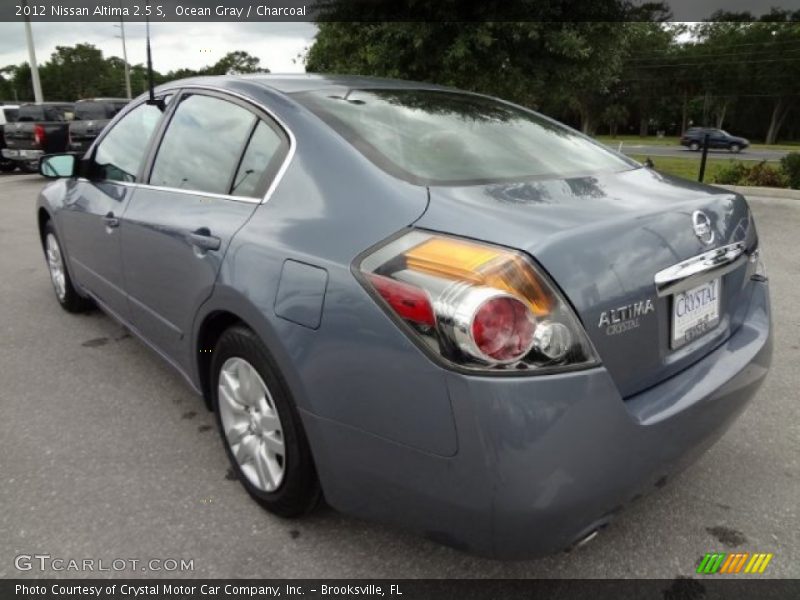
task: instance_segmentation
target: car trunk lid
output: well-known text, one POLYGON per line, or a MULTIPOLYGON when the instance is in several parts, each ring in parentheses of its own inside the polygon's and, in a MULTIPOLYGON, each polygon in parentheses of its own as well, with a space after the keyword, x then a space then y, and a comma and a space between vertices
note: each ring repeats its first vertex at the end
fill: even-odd
POLYGON ((430 206, 416 226, 518 248, 530 253, 554 279, 568 297, 622 395, 628 397, 678 372, 716 347, 741 323, 749 290, 745 254, 728 266, 728 272, 712 277, 695 276, 694 285, 718 278, 718 287, 699 289, 696 295, 718 299, 719 321, 711 330, 688 342, 672 344, 674 293, 659 295, 655 282, 656 274, 693 257, 741 241, 741 250, 755 246, 755 233, 747 204, 742 197, 725 190, 667 177, 647 169, 635 169, 619 173, 570 179, 457 187, 430 187, 430 206), (698 210, 706 217, 715 237, 709 245, 700 240, 695 231, 693 216, 698 210))

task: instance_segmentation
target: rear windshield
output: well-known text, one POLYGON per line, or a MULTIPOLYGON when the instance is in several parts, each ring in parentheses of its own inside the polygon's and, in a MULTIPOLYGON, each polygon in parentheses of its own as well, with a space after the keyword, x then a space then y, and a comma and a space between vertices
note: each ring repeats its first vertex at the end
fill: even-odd
POLYGON ((75 104, 75 120, 98 120, 111 119, 120 111, 124 104, 105 102, 80 102, 75 104))
POLYGON ((6 122, 16 122, 18 117, 18 112, 19 112, 17 108, 2 108, 6 122))
POLYGON ((42 121, 46 122, 67 121, 71 121, 74 117, 74 108, 70 105, 25 105, 19 108, 18 121, 23 122, 42 121))
POLYGON ((434 185, 461 185, 541 178, 559 178, 605 171, 617 171, 635 168, 637 164, 620 157, 567 128, 538 115, 489 98, 469 94, 423 90, 371 90, 349 90, 343 95, 322 91, 299 93, 294 97, 334 128, 377 165, 394 175, 415 183, 434 185))

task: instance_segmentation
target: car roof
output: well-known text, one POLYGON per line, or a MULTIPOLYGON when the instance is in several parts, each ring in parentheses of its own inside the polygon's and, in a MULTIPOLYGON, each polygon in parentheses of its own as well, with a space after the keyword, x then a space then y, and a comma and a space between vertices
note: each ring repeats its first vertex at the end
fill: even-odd
POLYGON ((180 87, 180 83, 190 83, 200 85, 213 85, 217 87, 227 87, 236 82, 247 81, 285 94, 289 94, 338 88, 356 88, 417 89, 424 89, 453 90, 454 88, 428 83, 353 75, 315 74, 251 74, 245 75, 208 76, 169 82, 168 87, 180 87))
POLYGON ((76 104, 88 102, 123 102, 127 103, 129 100, 125 98, 107 97, 100 97, 98 98, 90 98, 80 99, 76 101, 76 104))

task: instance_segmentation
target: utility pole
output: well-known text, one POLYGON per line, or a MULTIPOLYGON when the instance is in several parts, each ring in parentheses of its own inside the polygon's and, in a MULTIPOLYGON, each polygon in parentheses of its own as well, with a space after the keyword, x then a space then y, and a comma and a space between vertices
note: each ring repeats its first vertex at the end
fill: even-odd
POLYGON ((130 69, 127 57, 125 32, 124 27, 124 22, 121 17, 119 27, 120 27, 122 44, 126 89, 127 97, 130 101, 132 95, 130 77, 130 69))
MULTIPOLYGON (((36 59, 31 26, 29 16, 25 16, 24 20, 25 22, 26 37, 29 56, 29 62, 31 73, 35 102, 40 103, 43 101, 42 91, 36 59)), ((27 0, 24 0, 24 6, 27 6, 27 0)))

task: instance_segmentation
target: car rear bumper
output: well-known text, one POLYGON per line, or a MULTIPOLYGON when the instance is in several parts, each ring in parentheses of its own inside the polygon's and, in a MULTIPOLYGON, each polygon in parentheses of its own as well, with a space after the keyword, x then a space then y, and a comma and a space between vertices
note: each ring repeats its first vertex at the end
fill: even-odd
POLYGON ((609 522, 621 510, 651 490, 663 486, 670 477, 697 458, 727 430, 762 383, 771 361, 770 313, 767 284, 754 283, 746 322, 721 346, 683 372, 631 398, 623 399, 604 368, 539 378, 489 378, 448 373, 448 386, 458 433, 458 453, 452 457, 434 456, 307 413, 303 415, 327 499, 336 508, 364 517, 391 521, 420 531, 431 538, 471 552, 502 558, 524 558, 563 550, 609 522))

